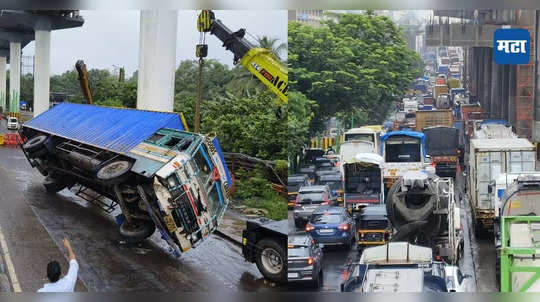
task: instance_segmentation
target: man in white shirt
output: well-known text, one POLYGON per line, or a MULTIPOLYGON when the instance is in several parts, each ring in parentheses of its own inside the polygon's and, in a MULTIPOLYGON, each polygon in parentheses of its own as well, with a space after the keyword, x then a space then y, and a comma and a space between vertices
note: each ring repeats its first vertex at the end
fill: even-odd
POLYGON ((48 263, 47 268, 47 276, 51 283, 46 283, 43 287, 38 290, 38 292, 73 292, 76 284, 78 271, 79 267, 72 249, 69 242, 67 238, 64 238, 63 243, 68 251, 69 255, 69 269, 67 273, 64 277, 60 279, 61 273, 61 269, 60 264, 56 261, 52 261, 48 263))

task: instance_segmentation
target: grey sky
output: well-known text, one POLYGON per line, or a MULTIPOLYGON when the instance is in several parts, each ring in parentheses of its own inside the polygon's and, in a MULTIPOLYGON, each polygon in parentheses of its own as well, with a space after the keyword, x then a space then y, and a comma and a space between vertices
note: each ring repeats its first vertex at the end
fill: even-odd
MULTIPOLYGON (((139 29, 139 10, 117 10, 115 11, 80 11, 86 23, 80 28, 53 31, 51 35, 51 74, 61 74, 67 70, 71 70, 78 59, 84 59, 88 69, 96 68, 113 70, 113 65, 126 67, 126 75, 130 76, 138 67, 139 29)), ((232 11, 215 11, 216 18, 222 20, 232 31, 242 28, 246 28, 247 32, 255 37, 264 35, 273 38, 277 38, 282 44, 287 42, 287 10, 243 11, 232 11)), ((185 11, 178 11, 177 58, 176 63, 188 59, 195 59, 195 46, 199 40, 199 33, 196 28, 196 20, 198 11, 185 11)), ((209 46, 208 59, 216 59, 225 64, 232 66, 233 54, 221 47, 222 43, 214 36, 207 34, 206 42, 209 46)), ((34 55, 34 42, 30 42, 23 50, 23 55, 34 55)), ((253 41, 254 39, 246 35, 249 40, 253 41)))

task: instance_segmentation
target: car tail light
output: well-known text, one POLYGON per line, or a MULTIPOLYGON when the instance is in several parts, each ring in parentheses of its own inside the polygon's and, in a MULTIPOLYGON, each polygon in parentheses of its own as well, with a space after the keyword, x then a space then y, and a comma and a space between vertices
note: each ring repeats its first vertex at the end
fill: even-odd
POLYGON ((338 228, 339 229, 343 231, 345 231, 349 229, 349 225, 348 223, 344 223, 344 224, 339 225, 338 228))
POLYGON ((310 265, 314 264, 314 259, 315 258, 311 257, 307 259, 307 264, 310 265))
POLYGON ((315 228, 314 226, 309 223, 307 223, 305 228, 306 232, 309 232, 314 230, 315 228))

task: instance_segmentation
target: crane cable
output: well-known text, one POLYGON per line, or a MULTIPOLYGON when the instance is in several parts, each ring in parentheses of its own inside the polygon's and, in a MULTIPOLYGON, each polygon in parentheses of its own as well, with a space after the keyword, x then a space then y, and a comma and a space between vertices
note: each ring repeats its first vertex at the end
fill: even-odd
POLYGON ((199 58, 198 63, 197 91, 197 98, 195 111, 194 128, 194 132, 196 133, 200 132, 200 109, 202 98, 202 75, 204 64, 204 59, 207 55, 208 50, 208 46, 206 43, 206 33, 209 31, 214 17, 212 11, 203 10, 199 16, 197 20, 197 28, 200 33, 199 42, 196 46, 196 56, 199 58))

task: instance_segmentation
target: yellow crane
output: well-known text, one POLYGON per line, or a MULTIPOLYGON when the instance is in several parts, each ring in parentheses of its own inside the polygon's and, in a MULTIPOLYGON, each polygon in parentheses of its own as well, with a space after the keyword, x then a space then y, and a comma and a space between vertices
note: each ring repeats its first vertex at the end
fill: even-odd
MULTIPOLYGON (((244 38, 245 33, 245 29, 241 29, 235 32, 233 32, 222 23, 221 20, 215 20, 215 14, 210 10, 204 10, 198 15, 197 27, 198 31, 202 33, 210 32, 223 42, 223 46, 234 54, 234 64, 236 64, 239 60, 241 64, 267 86, 286 104, 288 101, 287 95, 288 89, 288 78, 287 69, 272 54, 270 50, 260 47, 254 45, 244 38)), ((207 52, 207 44, 199 44, 197 47, 197 56, 201 58, 206 56, 207 52)))

